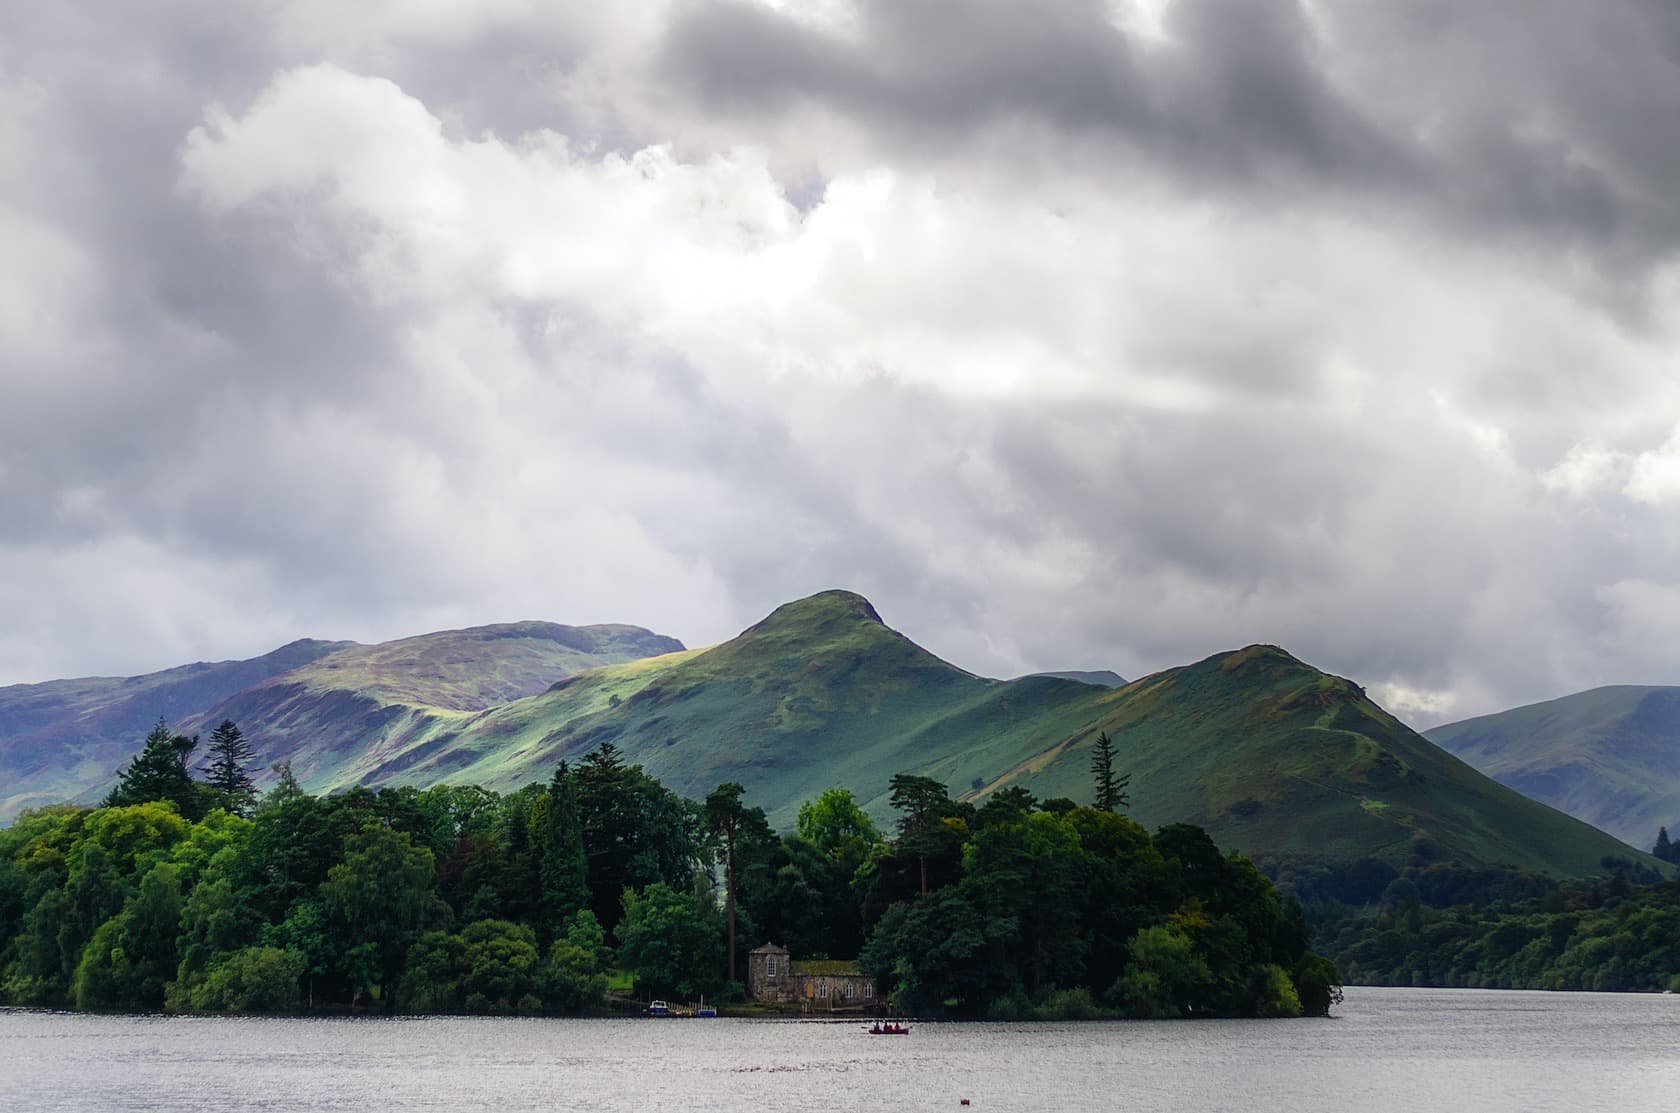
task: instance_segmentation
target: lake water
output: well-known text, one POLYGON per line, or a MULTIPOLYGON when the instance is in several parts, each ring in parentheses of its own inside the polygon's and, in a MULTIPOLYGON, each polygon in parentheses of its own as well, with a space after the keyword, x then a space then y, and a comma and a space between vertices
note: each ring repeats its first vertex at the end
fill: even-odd
POLYGON ((870 1037, 854 1023, 730 1020, 574 1020, 469 1018, 305 1019, 110 1017, 0 1010, 0 1107, 9 1110, 568 1110, 647 1111, 955 1110, 966 1097, 974 1110, 1307 1111, 1672 1111, 1680 1109, 1680 997, 1352 988, 1332 1020, 1143 1022, 1011 1025, 920 1023, 908 1037, 870 1037))

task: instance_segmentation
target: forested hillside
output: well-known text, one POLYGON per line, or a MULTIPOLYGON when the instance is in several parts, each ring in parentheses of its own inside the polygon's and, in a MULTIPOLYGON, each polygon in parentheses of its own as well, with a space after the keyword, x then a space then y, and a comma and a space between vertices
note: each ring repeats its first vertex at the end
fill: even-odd
POLYGON ((734 1000, 741 990, 729 977, 752 945, 772 938, 808 957, 857 955, 895 1006, 928 1016, 1321 1015, 1336 996, 1335 968, 1309 950, 1300 908, 1285 903, 1249 861, 1221 853, 1200 829, 1178 824, 1151 835, 1124 815, 1007 790, 978 808, 951 800, 942 784, 908 775, 894 779, 895 835, 883 838, 846 789, 833 789, 802 805, 794 831, 777 837, 737 784, 720 784, 702 803, 679 796, 605 744, 548 779, 507 795, 468 785, 309 795, 288 775, 260 799, 189 777, 190 740, 159 727, 104 807, 61 806, 29 812, 0 834, 0 991, 10 1004, 87 1009, 281 1013, 303 1009, 564 1013, 601 1009, 610 980, 645 996, 734 1000))

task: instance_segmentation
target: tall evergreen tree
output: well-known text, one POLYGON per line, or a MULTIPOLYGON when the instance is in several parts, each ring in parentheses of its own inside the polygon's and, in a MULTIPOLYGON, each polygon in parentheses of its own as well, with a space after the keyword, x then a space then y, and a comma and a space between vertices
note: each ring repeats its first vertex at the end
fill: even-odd
POLYGON ((736 981, 736 913, 737 867, 747 844, 767 845, 773 842, 774 836, 761 808, 745 808, 741 801, 745 788, 735 781, 719 785, 705 800, 707 826, 716 846, 716 852, 725 869, 727 940, 728 955, 727 966, 729 982, 736 981))
POLYGON ((1680 863, 1680 844, 1671 841, 1665 826, 1659 828, 1659 833, 1652 852, 1653 856, 1663 861, 1674 863, 1680 863))
POLYGON ((1127 791, 1131 774, 1116 774, 1114 767, 1115 748, 1112 741, 1105 731, 1101 731, 1094 746, 1091 768, 1095 782, 1095 805, 1098 809, 1111 812, 1120 812, 1130 803, 1127 791))
POLYGON ((225 719, 213 730, 208 750, 209 761, 201 770, 207 774, 207 784, 222 795, 225 808, 232 813, 244 816, 250 813, 257 795, 253 781, 246 771, 253 752, 240 727, 230 719, 225 719))
POLYGON ((207 811, 204 797, 189 773, 189 759, 198 742, 197 737, 171 733, 165 719, 161 717, 145 739, 141 750, 126 767, 118 772, 118 782, 101 804, 107 807, 125 806, 152 801, 167 801, 173 803, 184 818, 197 821, 207 811))
POLYGON ((552 778, 537 840, 540 851, 539 878, 542 917, 550 935, 559 935, 572 917, 589 905, 586 853, 581 826, 575 775, 563 760, 552 778))

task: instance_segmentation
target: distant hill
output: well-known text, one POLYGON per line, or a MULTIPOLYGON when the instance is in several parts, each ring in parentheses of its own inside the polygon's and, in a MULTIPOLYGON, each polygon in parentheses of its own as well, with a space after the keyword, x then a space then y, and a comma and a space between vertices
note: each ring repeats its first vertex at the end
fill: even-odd
POLYGON ((180 730, 205 734, 225 717, 239 722, 256 749, 253 770, 265 780, 269 763, 320 748, 363 751, 367 771, 377 766, 384 733, 416 715, 463 714, 537 692, 580 670, 681 648, 681 642, 632 626, 574 627, 527 621, 431 634, 370 646, 347 642, 299 641, 251 661, 198 664, 135 678, 96 678, 0 688, 0 822, 6 822, 22 808, 60 800, 94 801, 104 794, 160 715, 180 730))
POLYGON ((1430 739, 1498 781, 1608 831, 1644 850, 1650 848, 1661 825, 1680 836, 1680 686, 1610 686, 1426 730, 1430 739))
POLYGON ((250 660, 192 664, 142 676, 123 678, 87 678, 0 687, 0 822, 7 822, 22 808, 102 793, 161 715, 174 723, 273 676, 307 664, 352 643, 300 640, 250 660))
POLYGON ((1021 679, 1030 679, 1036 677, 1046 677, 1070 680, 1101 687, 1112 688, 1122 687, 1127 683, 1124 678, 1109 670, 1088 671, 1076 670, 1056 671, 1029 674, 1021 679))
POLYGON ((1347 860, 1370 856, 1402 864, 1415 858, 1509 865, 1573 876, 1597 873, 1601 857, 1636 853, 1603 833, 1493 782, 1396 721, 1348 680, 1326 675, 1273 646, 1253 646, 1114 687, 1051 675, 992 681, 951 666, 885 625, 867 599, 831 590, 783 606, 727 643, 696 651, 634 627, 559 627, 537 622, 436 634, 373 647, 341 647, 253 683, 187 718, 196 730, 233 717, 253 740, 260 769, 283 758, 312 792, 378 784, 469 782, 505 790, 550 776, 558 761, 575 761, 609 741, 677 792, 699 798, 723 781, 739 781, 777 827, 791 826, 799 804, 835 784, 850 787, 877 818, 888 818, 887 783, 899 771, 931 776, 975 800, 1008 785, 1089 802, 1091 743, 1105 729, 1117 744, 1120 767, 1133 773, 1131 814, 1150 827, 1182 820, 1204 825, 1220 843, 1255 855, 1347 860))

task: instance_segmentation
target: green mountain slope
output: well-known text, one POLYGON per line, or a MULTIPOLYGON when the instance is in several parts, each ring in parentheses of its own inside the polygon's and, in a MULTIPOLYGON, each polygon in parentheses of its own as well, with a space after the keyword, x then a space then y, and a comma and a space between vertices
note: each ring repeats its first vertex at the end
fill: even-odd
POLYGON ((375 646, 344 646, 256 682, 187 721, 201 731, 226 716, 239 722, 256 748, 256 769, 284 758, 308 790, 330 791, 359 785, 471 782, 507 790, 548 776, 608 741, 676 791, 698 799, 722 781, 739 781, 778 826, 791 826, 799 805, 834 784, 850 787, 878 819, 887 819, 889 778, 902 771, 930 776, 977 800, 1007 785, 1023 785, 1041 797, 1091 798, 1090 749, 1099 730, 1115 739, 1121 768, 1132 772, 1132 813, 1150 827, 1183 819, 1203 825, 1220 843, 1252 854, 1346 860, 1375 855, 1397 864, 1419 857, 1583 875, 1599 872, 1601 857, 1636 853, 1604 833, 1497 784, 1396 721, 1349 681, 1323 674, 1272 646, 1251 646, 1113 688, 1049 675, 992 681, 952 667, 886 626, 862 596, 833 590, 787 604, 725 644, 698 651, 633 627, 571 627, 526 623, 441 633, 375 646))
POLYGON ((1680 687, 1608 686, 1431 729, 1425 733, 1433 741, 1503 784, 1588 822, 1642 848, 1650 848, 1660 826, 1680 831, 1680 687))
POLYGON ((799 803, 836 784, 848 784, 879 816, 886 813, 885 791, 892 775, 910 769, 936 776, 961 790, 992 776, 1041 744, 1044 730, 1072 730, 1090 717, 1085 707, 1105 689, 1066 680, 1042 678, 1004 682, 980 678, 945 663, 883 625, 865 599, 846 592, 828 592, 781 607, 767 619, 720 646, 584 673, 549 692, 461 721, 438 725, 399 759, 403 779, 419 782, 445 777, 500 786, 515 786, 610 741, 679 793, 701 796, 725 780, 739 780, 778 825, 791 825, 799 803))
MULTIPOLYGON (((1374 855, 1400 864, 1418 855, 1579 875, 1598 872, 1601 857, 1633 851, 1605 834, 1496 784, 1397 722, 1348 681, 1322 674, 1273 647, 1254 646, 1112 689, 1051 677, 990 681, 953 668, 885 626, 865 599, 846 592, 827 592, 789 604, 727 644, 584 672, 545 693, 478 713, 424 716, 403 723, 372 779, 424 783, 445 779, 512 788, 609 741, 677 791, 698 797, 725 780, 739 780, 776 825, 790 825, 799 804, 831 785, 847 785, 879 818, 887 816, 887 782, 898 771, 928 775, 977 798, 1008 784, 1022 784, 1042 797, 1090 798, 1090 746, 1099 730, 1108 730, 1133 778, 1133 813, 1149 826, 1184 819, 1206 826, 1222 844, 1261 854, 1349 859, 1374 855)), ((366 775, 359 760, 328 776, 328 788, 366 775)))
POLYGON ((142 739, 161 715, 174 722, 276 675, 307 664, 350 644, 301 639, 256 659, 187 665, 151 674, 126 678, 86 678, 0 688, 0 823, 6 823, 25 807, 102 794, 116 771, 132 757, 142 739))
POLYGON ((1416 855, 1483 865, 1504 864, 1567 875, 1592 875, 1605 855, 1629 855, 1629 848, 1593 828, 1492 781, 1432 744, 1383 710, 1350 681, 1319 672, 1274 646, 1253 646, 1139 680, 1102 697, 1098 714, 1084 732, 1026 760, 999 781, 1021 784, 1042 796, 1088 793, 1090 750, 1096 731, 1105 729, 1116 744, 1119 765, 1133 772, 1131 812, 1148 826, 1181 819, 1205 826, 1219 842, 1253 854, 1347 859, 1370 855, 1398 864, 1416 855))

